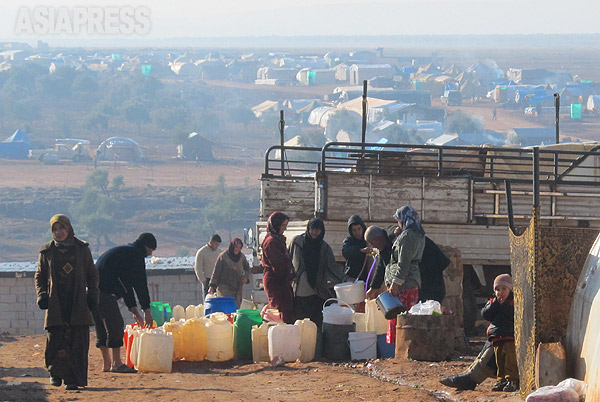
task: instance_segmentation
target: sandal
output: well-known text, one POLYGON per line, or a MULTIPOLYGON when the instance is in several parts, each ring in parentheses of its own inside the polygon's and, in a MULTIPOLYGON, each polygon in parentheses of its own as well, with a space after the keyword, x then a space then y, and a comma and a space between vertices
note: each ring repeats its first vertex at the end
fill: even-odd
POLYGON ((137 373, 137 370, 136 370, 132 367, 127 366, 126 364, 122 364, 122 365, 114 369, 110 370, 111 372, 116 373, 137 373))

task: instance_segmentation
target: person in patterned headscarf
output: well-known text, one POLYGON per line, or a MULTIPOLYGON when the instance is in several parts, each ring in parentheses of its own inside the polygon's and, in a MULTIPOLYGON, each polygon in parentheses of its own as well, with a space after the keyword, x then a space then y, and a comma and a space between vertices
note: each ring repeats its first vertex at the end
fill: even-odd
POLYGON ((294 312, 292 282, 295 276, 294 267, 286 245, 286 239, 284 233, 289 222, 289 217, 281 212, 273 212, 268 219, 267 234, 262 244, 262 259, 261 263, 264 269, 263 276, 263 283, 266 294, 268 298, 270 307, 279 310, 282 316, 283 321, 289 324, 293 324, 296 318, 294 312))
POLYGON ((41 249, 35 279, 38 305, 42 310, 46 310, 44 326, 48 333, 46 342, 45 363, 50 375, 50 383, 54 386, 61 386, 64 380, 66 390, 76 390, 87 385, 88 354, 89 348, 89 329, 94 323, 91 312, 98 303, 98 274, 88 244, 76 238, 69 217, 60 214, 52 217, 50 221, 53 240, 44 245, 41 249))
MULTIPOLYGON (((393 243, 391 259, 385 270, 385 282, 391 295, 399 298, 406 308, 409 309, 418 302, 419 288, 421 283, 419 266, 425 246, 425 232, 422 227, 418 214, 409 204, 398 209, 393 217, 398 221, 398 227, 395 232, 398 237, 393 243)), ((388 343, 395 343, 396 325, 396 319, 388 320, 388 330, 387 339, 388 343)))

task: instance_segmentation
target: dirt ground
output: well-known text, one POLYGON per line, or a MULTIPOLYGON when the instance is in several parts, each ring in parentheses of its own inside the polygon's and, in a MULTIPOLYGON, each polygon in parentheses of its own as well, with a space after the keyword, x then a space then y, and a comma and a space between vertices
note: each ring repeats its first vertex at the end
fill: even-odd
MULTIPOLYGON (((490 391, 493 381, 489 380, 480 385, 476 391, 457 392, 440 384, 437 379, 444 375, 455 373, 467 367, 473 356, 457 357, 458 360, 438 363, 394 360, 377 360, 367 363, 334 364, 326 362, 294 363, 279 367, 272 367, 268 364, 255 364, 236 361, 220 363, 202 362, 176 362, 170 374, 143 373, 133 374, 102 373, 101 357, 98 350, 92 346, 90 352, 88 387, 81 391, 69 391, 51 386, 43 361, 45 335, 23 336, 0 335, 0 401, 108 401, 148 399, 166 401, 200 400, 229 401, 400 401, 428 402, 441 401, 478 402, 500 400, 504 402, 516 402, 522 399, 515 393, 494 393, 490 391)), ((91 345, 96 340, 92 334, 91 345)))
MULTIPOLYGON (((117 175, 123 175, 126 187, 169 186, 195 187, 214 186, 219 175, 224 174, 227 185, 238 186, 243 186, 248 183, 255 184, 258 189, 258 181, 263 170, 263 164, 258 160, 243 162, 223 162, 213 163, 203 162, 198 166, 193 162, 168 162, 157 164, 140 164, 100 162, 98 167, 108 170, 111 178, 117 175)), ((1 184, 3 188, 22 188, 26 187, 43 188, 66 188, 81 187, 85 182, 86 176, 93 172, 94 168, 93 163, 81 164, 66 162, 55 165, 42 164, 41 162, 32 160, 12 160, 0 159, 0 168, 2 172, 1 184)))

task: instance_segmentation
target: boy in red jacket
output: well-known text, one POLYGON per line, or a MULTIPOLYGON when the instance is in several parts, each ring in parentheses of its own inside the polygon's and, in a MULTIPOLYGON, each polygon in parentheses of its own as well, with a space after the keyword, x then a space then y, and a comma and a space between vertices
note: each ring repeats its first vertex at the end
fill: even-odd
POLYGON ((496 297, 487 302, 482 311, 482 317, 490 322, 487 332, 488 338, 493 344, 497 365, 497 374, 498 382, 491 390, 498 391, 512 392, 519 389, 519 377, 516 357, 514 331, 514 300, 512 290, 513 286, 511 276, 507 274, 500 274, 494 281, 494 290, 496 297))

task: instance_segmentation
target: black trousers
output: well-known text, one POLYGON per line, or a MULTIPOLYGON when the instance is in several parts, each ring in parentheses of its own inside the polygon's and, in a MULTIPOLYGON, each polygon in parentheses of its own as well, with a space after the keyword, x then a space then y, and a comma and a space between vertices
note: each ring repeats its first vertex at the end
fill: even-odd
POLYGON ((323 308, 323 304, 325 300, 316 295, 303 297, 295 296, 294 301, 294 307, 296 319, 300 319, 309 318, 313 322, 320 328, 322 326, 323 318, 322 312, 323 308))
POLYGON ((123 346, 124 322, 117 301, 117 297, 110 294, 100 293, 98 305, 92 313, 95 323, 96 335, 97 333, 96 347, 100 347, 105 346, 109 348, 117 348, 123 346))

